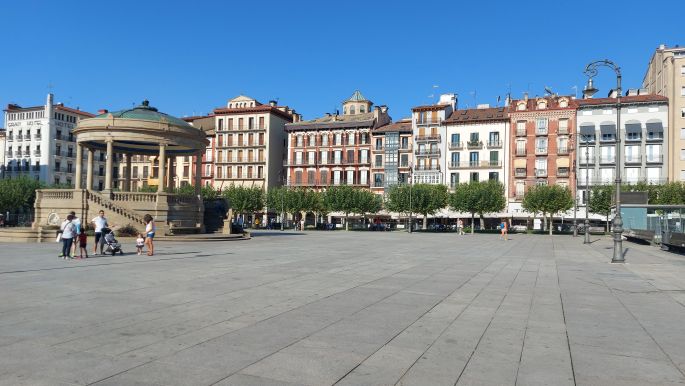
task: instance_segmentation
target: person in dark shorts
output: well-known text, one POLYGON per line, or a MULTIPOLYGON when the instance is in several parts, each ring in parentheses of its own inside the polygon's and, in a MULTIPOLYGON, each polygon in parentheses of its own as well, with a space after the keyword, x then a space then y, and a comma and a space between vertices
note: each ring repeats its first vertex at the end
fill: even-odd
POLYGON ((95 240, 93 253, 97 255, 97 248, 100 244, 100 254, 103 254, 104 243, 104 238, 102 233, 102 229, 110 227, 110 224, 108 224, 107 220, 104 216, 104 211, 100 210, 98 216, 94 218, 91 222, 94 224, 95 240))

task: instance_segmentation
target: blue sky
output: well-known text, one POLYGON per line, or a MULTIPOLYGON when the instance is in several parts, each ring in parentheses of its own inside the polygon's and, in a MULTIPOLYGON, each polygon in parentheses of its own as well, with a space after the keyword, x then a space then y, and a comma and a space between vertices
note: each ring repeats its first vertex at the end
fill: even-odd
MULTIPOLYGON (((50 89, 58 101, 93 112, 101 108, 116 109, 129 107, 146 98, 162 111, 179 116, 207 113, 239 94, 246 94, 264 102, 277 98, 310 119, 335 110, 356 88, 377 104, 387 104, 394 119, 409 115, 411 106, 435 102, 428 96, 451 91, 458 94, 460 108, 477 103, 494 104, 510 90, 515 99, 528 89, 531 95, 543 95, 545 85, 562 94, 574 94, 574 84, 581 90, 585 80, 582 71, 587 62, 606 57, 620 64, 624 72, 624 88, 639 86, 651 54, 660 43, 685 45, 681 0, 666 0, 647 7, 643 1, 389 1, 385 2, 271 1, 34 1, 3 2, 0 32, 4 38, 0 66, 0 104, 41 105, 50 89)), ((603 95, 614 85, 613 75, 606 69, 595 82, 603 95)))

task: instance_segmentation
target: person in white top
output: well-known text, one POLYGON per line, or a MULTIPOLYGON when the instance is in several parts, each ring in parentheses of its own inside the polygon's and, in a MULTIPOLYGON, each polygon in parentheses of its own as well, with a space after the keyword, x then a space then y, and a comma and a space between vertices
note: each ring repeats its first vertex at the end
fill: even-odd
POLYGON ((144 220, 146 224, 146 228, 145 232, 146 232, 145 244, 148 249, 147 256, 154 256, 154 252, 153 237, 154 239, 156 228, 152 216, 148 214, 144 215, 144 220))
POLYGON ((64 222, 60 226, 62 246, 62 254, 59 256, 65 259, 70 258, 70 253, 73 241, 76 234, 76 227, 73 222, 74 216, 70 214, 64 222))
POLYGON ((104 211, 100 210, 98 216, 91 220, 94 225, 94 230, 95 238, 93 254, 97 254, 97 249, 99 243, 100 246, 100 254, 103 254, 104 242, 104 238, 102 234, 102 229, 109 226, 107 220, 104 216, 104 211))
POLYGON ((72 222, 75 226, 75 232, 73 246, 73 250, 71 254, 72 257, 74 257, 76 252, 79 248, 79 243, 77 242, 78 236, 81 232, 81 221, 76 215, 75 211, 71 211, 70 214, 74 217, 72 221, 72 222))

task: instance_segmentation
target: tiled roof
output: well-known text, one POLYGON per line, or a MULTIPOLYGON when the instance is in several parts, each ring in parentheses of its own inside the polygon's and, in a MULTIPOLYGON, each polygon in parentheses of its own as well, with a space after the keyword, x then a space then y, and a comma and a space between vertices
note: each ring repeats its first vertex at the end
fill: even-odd
POLYGON ((136 119, 155 122, 159 122, 171 124, 180 127, 194 128, 187 122, 178 118, 158 111, 156 108, 149 106, 149 102, 146 99, 142 104, 133 108, 112 112, 108 112, 93 117, 96 119, 109 119, 113 118, 118 119, 136 119))
POLYGON ((286 124, 286 131, 292 131, 310 129, 339 128, 370 127, 374 125, 375 121, 374 112, 350 115, 330 115, 310 120, 286 124))
POLYGON ((533 111, 560 110, 576 109, 578 105, 578 101, 571 96, 546 96, 544 97, 533 97, 528 99, 526 107, 526 110, 519 111, 516 107, 521 100, 521 99, 516 100, 512 100, 510 106, 511 106, 510 113, 521 113, 533 111), (537 101, 544 98, 547 102, 547 109, 537 109, 537 101), (568 102, 568 107, 560 107, 558 102, 561 98, 565 98, 568 102))
POLYGON ((491 121, 508 121, 509 119, 508 114, 510 110, 506 107, 494 107, 496 108, 472 109, 455 110, 443 123, 446 124, 462 124, 474 122, 491 121))
MULTIPOLYGON (((622 96, 621 101, 622 104, 647 103, 661 102, 668 103, 668 98, 664 96, 652 94, 648 94, 646 95, 622 96)), ((583 99, 577 101, 580 107, 586 106, 597 105, 604 105, 615 104, 617 100, 616 98, 591 98, 587 99, 583 99)))
POLYGON ((61 105, 56 105, 54 106, 55 110, 60 110, 77 114, 88 117, 95 117, 95 114, 94 114, 76 109, 71 108, 61 105))
POLYGON ((357 102, 368 101, 361 93, 359 90, 355 90, 355 92, 344 102, 357 102))
POLYGON ((372 134, 377 134, 391 132, 408 133, 412 133, 412 125, 411 120, 401 120, 396 122, 387 124, 374 129, 373 128, 372 134))
POLYGON ((222 115, 258 113, 265 113, 269 112, 278 115, 280 115, 287 119, 292 119, 292 115, 279 109, 277 106, 265 105, 259 105, 253 107, 231 108, 217 108, 213 110, 214 115, 222 115))

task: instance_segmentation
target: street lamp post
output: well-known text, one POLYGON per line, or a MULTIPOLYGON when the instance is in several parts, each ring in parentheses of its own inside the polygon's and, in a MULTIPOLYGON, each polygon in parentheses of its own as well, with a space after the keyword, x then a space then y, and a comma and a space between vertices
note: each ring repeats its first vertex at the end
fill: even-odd
POLYGON ((590 244, 589 221, 588 215, 589 211, 589 203, 591 191, 589 185, 589 153, 588 136, 583 135, 585 146, 586 168, 586 172, 585 181, 586 179, 585 188, 586 195, 585 204, 585 210, 584 233, 584 244, 590 244))
POLYGON ((573 171, 575 178, 574 178, 576 185, 574 191, 574 213, 573 218, 574 216, 573 225, 573 237, 577 237, 578 235, 577 224, 577 208, 578 204, 577 197, 577 179, 576 164, 576 160, 574 160, 573 167, 573 171))
POLYGON ((621 129, 620 123, 621 111, 621 79, 622 79, 620 67, 611 61, 605 59, 592 62, 586 66, 584 73, 588 78, 588 83, 584 91, 584 96, 591 96, 597 92, 592 83, 592 78, 597 75, 597 71, 599 67, 609 67, 615 72, 617 84, 616 89, 617 100, 616 105, 617 112, 615 177, 615 213, 612 230, 614 246, 612 263, 625 263, 623 252, 622 243, 623 223, 621 213, 621 202, 620 198, 621 186, 621 161, 620 163, 621 145, 620 135, 621 129))
POLYGON ((409 225, 408 233, 412 233, 413 224, 412 223, 412 189, 413 179, 412 172, 413 166, 410 162, 409 175, 409 194, 410 192, 409 201, 409 222, 408 227, 409 225))

